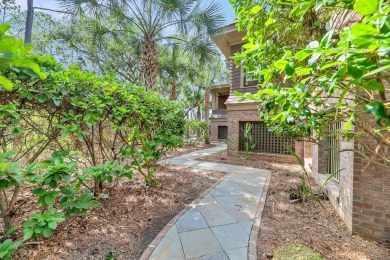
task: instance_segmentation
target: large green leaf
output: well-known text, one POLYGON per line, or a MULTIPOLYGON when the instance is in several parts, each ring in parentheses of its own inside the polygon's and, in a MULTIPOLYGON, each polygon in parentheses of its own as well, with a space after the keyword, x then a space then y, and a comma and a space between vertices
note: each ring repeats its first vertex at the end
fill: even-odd
POLYGON ((377 30, 374 25, 370 24, 367 24, 357 23, 353 25, 351 29, 352 33, 355 37, 357 37, 365 35, 375 35, 377 32, 377 30))
POLYGON ((0 85, 2 85, 6 90, 11 91, 13 88, 13 84, 10 80, 5 77, 1 75, 0 76, 0 85))
POLYGON ((383 84, 374 79, 372 80, 371 80, 365 83, 364 88, 368 90, 376 90, 382 92, 386 91, 385 90, 383 84))
POLYGON ((354 5, 354 10, 358 13, 362 15, 368 15, 373 14, 377 12, 379 7, 379 0, 357 0, 354 5))

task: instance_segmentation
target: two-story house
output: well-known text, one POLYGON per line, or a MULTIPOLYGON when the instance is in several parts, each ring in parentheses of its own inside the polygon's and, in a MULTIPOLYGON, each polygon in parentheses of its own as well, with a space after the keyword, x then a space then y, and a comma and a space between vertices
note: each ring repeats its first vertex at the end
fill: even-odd
POLYGON ((244 153, 246 149, 253 153, 261 153, 265 156, 292 161, 292 158, 287 147, 290 146, 298 154, 303 157, 303 144, 299 142, 294 142, 290 137, 280 137, 269 131, 264 123, 260 121, 258 107, 260 103, 248 100, 240 102, 238 97, 233 95, 234 90, 244 93, 256 93, 258 89, 258 82, 250 80, 246 77, 242 67, 237 67, 230 58, 237 52, 241 52, 243 44, 242 38, 245 32, 238 32, 237 28, 234 24, 227 26, 224 34, 214 40, 217 45, 227 60, 231 74, 230 85, 216 86, 211 88, 212 98, 212 113, 210 117, 211 127, 211 140, 228 139, 228 155, 235 155, 244 153), (246 129, 247 124, 251 125, 251 129, 246 129), (250 147, 246 146, 250 138, 250 147))
MULTIPOLYGON (((252 101, 241 102, 232 92, 237 91, 244 93, 256 93, 258 88, 257 83, 246 79, 243 68, 235 66, 230 57, 242 50, 244 32, 239 32, 234 24, 227 26, 224 34, 213 40, 227 60, 231 71, 230 86, 212 87, 212 94, 213 107, 211 118, 211 140, 228 139, 228 155, 238 155, 245 152, 247 142, 251 142, 250 152, 261 154, 264 159, 268 158, 274 160, 285 162, 293 160, 286 148, 287 144, 293 148, 300 159, 305 162, 306 168, 321 186, 331 173, 337 173, 331 181, 327 183, 325 187, 330 200, 351 233, 370 239, 390 243, 390 173, 389 168, 375 165, 372 161, 378 159, 374 152, 380 146, 374 139, 366 138, 360 141, 366 143, 365 147, 372 145, 371 149, 366 149, 357 141, 342 140, 329 136, 322 141, 322 145, 314 144, 307 142, 297 142, 287 137, 279 137, 269 131, 264 123, 260 121, 258 108, 260 103, 252 101), (245 131, 248 123, 252 125, 250 131, 245 131), (248 132, 250 137, 248 141, 248 132)), ((333 22, 333 28, 337 30, 343 27, 348 26, 359 20, 355 13, 347 11, 341 13, 337 13, 332 17, 333 22)), ((330 127, 330 131, 343 128, 345 123, 341 122, 330 127)), ((390 150, 385 150, 381 153, 390 156, 390 150)))

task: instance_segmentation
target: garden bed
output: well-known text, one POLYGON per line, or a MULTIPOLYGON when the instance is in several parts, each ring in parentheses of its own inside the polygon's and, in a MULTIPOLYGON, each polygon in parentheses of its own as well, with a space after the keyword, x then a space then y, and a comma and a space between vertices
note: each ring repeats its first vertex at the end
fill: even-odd
MULTIPOLYGON (((15 256, 15 259, 104 259, 108 255, 118 254, 117 259, 138 259, 144 250, 165 225, 181 210, 195 199, 205 190, 213 185, 223 177, 224 173, 204 170, 200 171, 177 166, 159 165, 158 176, 162 181, 158 186, 145 189, 142 176, 136 176, 130 180, 124 180, 113 190, 105 189, 109 195, 108 199, 100 200, 101 205, 97 208, 89 211, 86 215, 73 217, 61 224, 50 239, 41 239, 22 245, 15 256)), ((192 151, 209 147, 208 145, 199 145, 190 148, 185 147, 171 153, 167 156, 175 156, 192 151)), ((34 202, 25 207, 26 212, 33 209, 34 202)), ((16 218, 16 222, 21 221, 22 217, 16 218)))
POLYGON ((276 250, 282 246, 294 242, 313 248, 327 259, 380 259, 387 260, 390 256, 390 252, 382 245, 376 242, 368 241, 356 236, 351 236, 329 201, 321 199, 324 209, 318 204, 311 201, 304 203, 290 203, 288 187, 296 187, 301 181, 301 168, 297 165, 292 164, 274 163, 269 161, 265 161, 257 155, 251 155, 248 159, 237 157, 226 156, 226 152, 221 152, 201 159, 206 161, 252 167, 270 170, 272 173, 265 206, 262 219, 260 233, 258 241, 258 259, 270 259, 276 250))

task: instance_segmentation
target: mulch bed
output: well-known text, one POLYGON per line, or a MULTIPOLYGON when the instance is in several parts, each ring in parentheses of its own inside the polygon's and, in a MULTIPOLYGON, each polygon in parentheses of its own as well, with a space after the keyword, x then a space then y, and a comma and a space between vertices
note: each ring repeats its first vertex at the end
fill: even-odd
MULTIPOLYGON (((59 259, 104 259, 108 253, 119 255, 114 259, 138 259, 154 238, 169 221, 188 204, 198 197, 202 192, 212 186, 223 177, 224 173, 212 171, 189 169, 185 167, 161 165, 157 175, 162 181, 157 187, 145 188, 141 176, 136 176, 129 180, 123 180, 116 189, 106 191, 110 196, 106 199, 100 201, 101 205, 97 208, 90 211, 85 215, 70 218, 61 224, 50 239, 38 239, 29 244, 22 245, 13 259, 48 259, 52 260, 59 259)), ((199 145, 191 147, 185 147, 169 154, 168 157, 176 156, 196 150, 212 147, 209 145, 199 145)), ((33 208, 35 204, 28 204, 24 210, 28 213, 29 207, 33 208)))
MULTIPOLYGON (((386 260, 390 259, 390 251, 385 246, 375 242, 365 240, 357 236, 351 236, 346 227, 331 204, 328 200, 321 200, 323 207, 312 201, 291 203, 289 195, 289 187, 297 187, 301 181, 302 172, 300 166, 291 164, 275 163, 269 161, 265 161, 260 157, 252 154, 248 159, 237 157, 226 156, 226 152, 221 152, 201 159, 207 161, 259 168, 270 170, 272 173, 265 206, 262 219, 260 234, 258 240, 258 259, 271 259, 275 251, 282 246, 293 242, 305 245, 314 249, 324 256, 325 259, 349 259, 353 260, 360 259, 376 259, 386 260)), ((317 188, 312 179, 311 181, 314 190, 317 188)))

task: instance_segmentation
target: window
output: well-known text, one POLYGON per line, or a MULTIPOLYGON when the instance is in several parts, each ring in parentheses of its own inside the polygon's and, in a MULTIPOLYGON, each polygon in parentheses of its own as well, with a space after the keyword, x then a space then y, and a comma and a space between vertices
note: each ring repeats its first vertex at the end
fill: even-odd
POLYGON ((218 126, 218 139, 227 139, 228 130, 227 126, 218 126))
POLYGON ((340 139, 337 135, 341 128, 341 122, 336 123, 329 126, 329 133, 328 140, 329 144, 328 163, 328 174, 333 175, 334 179, 338 182, 340 182, 340 139))
POLYGON ((256 86, 260 83, 258 82, 260 81, 253 79, 251 75, 246 75, 245 70, 243 70, 243 87, 251 87, 256 86))

